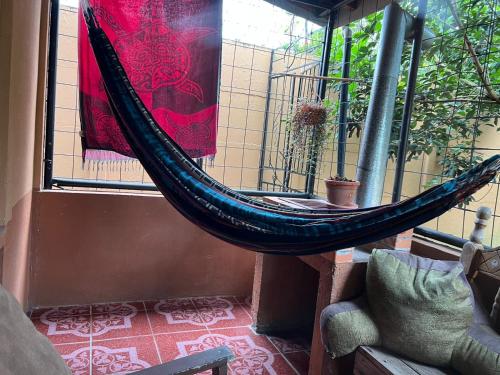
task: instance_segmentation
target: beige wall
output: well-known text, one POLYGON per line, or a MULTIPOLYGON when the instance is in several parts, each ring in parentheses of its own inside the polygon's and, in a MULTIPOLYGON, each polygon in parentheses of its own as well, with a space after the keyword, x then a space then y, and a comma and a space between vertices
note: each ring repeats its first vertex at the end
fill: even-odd
POLYGON ((142 300, 173 297, 212 295, 250 295, 252 286, 255 254, 228 244, 206 233, 180 215, 162 197, 118 194, 44 191, 36 193, 33 225, 31 291, 31 303, 36 306, 61 305, 113 301, 142 300))
POLYGON ((42 1, 25 0, 0 0, 0 88, 0 223, 2 240, 0 244, 2 261, 2 283, 18 300, 26 305, 28 282, 31 209, 34 166, 35 128, 37 105, 39 47, 40 37, 44 32, 41 28, 42 1))

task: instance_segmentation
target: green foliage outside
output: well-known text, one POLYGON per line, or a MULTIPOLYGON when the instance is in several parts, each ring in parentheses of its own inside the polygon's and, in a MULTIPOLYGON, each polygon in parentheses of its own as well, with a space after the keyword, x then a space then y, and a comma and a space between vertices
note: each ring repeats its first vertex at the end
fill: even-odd
MULTIPOLYGON (((429 1, 426 25, 436 35, 431 48, 422 53, 421 58, 407 156, 408 161, 419 158, 422 154, 436 153, 444 177, 455 177, 483 159, 481 152, 472 150, 475 141, 488 126, 500 129, 498 120, 500 105, 485 91, 484 78, 488 79, 497 96, 500 89, 500 28, 496 24, 499 7, 494 0, 450 0, 429 1), (474 53, 484 70, 483 79, 479 75, 464 41, 465 32, 474 49, 474 53), (460 25, 450 10, 450 6, 456 7, 460 25)), ((383 10, 350 25, 353 35, 351 62, 351 78, 361 79, 367 83, 350 83, 349 88, 350 95, 348 137, 359 137, 366 117, 370 93, 370 82, 373 76, 382 24, 383 10)), ((389 153, 388 157, 394 160, 397 151, 411 49, 411 43, 406 43, 404 49, 389 153)), ((329 76, 341 77, 341 68, 343 37, 341 30, 336 30, 333 39, 329 76)), ((315 45, 322 46, 323 30, 314 33, 308 46, 292 45, 287 47, 298 53, 315 45)), ((338 113, 338 100, 324 101, 334 116, 338 113)), ((415 14, 414 3, 402 2, 402 7, 415 14)), ((440 178, 435 178, 430 184, 440 183, 440 178)), ((315 48, 318 58, 322 48, 315 48)), ((336 87, 341 84, 331 83, 336 87)), ((332 135, 337 132, 332 128, 332 135)), ((333 91, 339 91, 333 86, 333 91)))

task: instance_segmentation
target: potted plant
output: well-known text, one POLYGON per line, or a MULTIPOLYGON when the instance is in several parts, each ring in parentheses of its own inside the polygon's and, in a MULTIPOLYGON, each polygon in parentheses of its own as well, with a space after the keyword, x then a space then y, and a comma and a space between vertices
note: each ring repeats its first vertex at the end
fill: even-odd
POLYGON ((360 184, 359 181, 351 180, 345 177, 339 176, 335 176, 324 180, 327 192, 327 200, 331 203, 338 206, 349 207, 358 207, 355 203, 356 195, 358 188, 360 184))

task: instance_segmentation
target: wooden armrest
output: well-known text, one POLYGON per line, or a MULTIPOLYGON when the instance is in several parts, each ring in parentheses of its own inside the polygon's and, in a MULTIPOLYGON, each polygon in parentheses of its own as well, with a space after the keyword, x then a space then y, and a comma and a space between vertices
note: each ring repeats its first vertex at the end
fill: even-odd
POLYGON ((164 364, 159 365, 133 373, 139 375, 188 375, 197 373, 212 369, 214 374, 221 375, 227 374, 227 363, 234 357, 232 352, 225 345, 217 348, 212 349, 199 353, 194 354, 174 360, 164 364))

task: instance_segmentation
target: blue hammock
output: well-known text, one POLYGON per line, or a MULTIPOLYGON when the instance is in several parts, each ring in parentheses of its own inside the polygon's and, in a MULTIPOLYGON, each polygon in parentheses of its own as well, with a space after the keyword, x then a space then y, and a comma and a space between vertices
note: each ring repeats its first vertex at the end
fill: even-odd
POLYGON ((91 44, 104 81, 107 94, 120 128, 135 154, 166 199, 185 217, 206 231, 223 240, 251 250, 272 254, 305 255, 337 250, 368 243, 405 231, 441 215, 492 180, 500 170, 500 155, 494 156, 455 179, 434 187, 412 198, 394 204, 370 208, 338 211, 334 213, 330 210, 306 210, 281 208, 261 202, 240 194, 219 183, 202 171, 158 125, 143 104, 131 85, 116 53, 105 33, 99 26, 90 6, 84 2, 83 9, 91 44))

